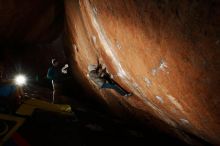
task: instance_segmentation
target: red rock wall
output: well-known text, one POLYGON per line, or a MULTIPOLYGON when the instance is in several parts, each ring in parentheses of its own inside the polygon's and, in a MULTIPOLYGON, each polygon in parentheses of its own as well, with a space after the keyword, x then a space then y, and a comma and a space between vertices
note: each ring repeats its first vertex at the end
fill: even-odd
POLYGON ((220 98, 219 100, 220 92, 220 58, 220 3, 216 0, 184 0, 178 1, 156 0, 83 0, 65 0, 66 20, 69 34, 68 35, 71 39, 70 56, 74 64, 76 64, 80 71, 83 84, 89 84, 112 109, 118 111, 121 104, 130 112, 135 111, 143 117, 150 114, 166 123, 175 129, 183 129, 204 139, 212 143, 220 144, 220 98), (87 65, 96 63, 97 57, 106 65, 108 70, 119 84, 129 91, 134 93, 134 96, 127 98, 119 96, 115 92, 108 90, 99 90, 94 87, 86 76, 88 72, 87 65))

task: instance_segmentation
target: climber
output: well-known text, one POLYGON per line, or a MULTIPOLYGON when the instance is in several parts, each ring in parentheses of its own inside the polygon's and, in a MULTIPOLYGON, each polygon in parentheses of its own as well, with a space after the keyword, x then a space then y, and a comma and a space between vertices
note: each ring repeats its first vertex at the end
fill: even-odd
POLYGON ((109 74, 107 73, 106 68, 103 68, 101 64, 98 63, 98 65, 90 65, 88 66, 88 70, 89 72, 87 76, 91 79, 93 83, 95 83, 96 87, 97 85, 99 89, 104 89, 106 88, 113 89, 121 95, 127 97, 132 95, 132 94, 128 92, 121 87, 112 79, 111 78, 109 74))

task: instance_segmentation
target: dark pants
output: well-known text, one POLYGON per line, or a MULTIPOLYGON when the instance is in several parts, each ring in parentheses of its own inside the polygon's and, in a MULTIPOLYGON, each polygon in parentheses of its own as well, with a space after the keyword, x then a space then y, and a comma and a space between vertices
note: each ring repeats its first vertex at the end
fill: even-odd
POLYGON ((119 86, 117 84, 113 83, 104 83, 101 88, 106 88, 113 89, 121 95, 124 96, 128 93, 127 92, 119 86))

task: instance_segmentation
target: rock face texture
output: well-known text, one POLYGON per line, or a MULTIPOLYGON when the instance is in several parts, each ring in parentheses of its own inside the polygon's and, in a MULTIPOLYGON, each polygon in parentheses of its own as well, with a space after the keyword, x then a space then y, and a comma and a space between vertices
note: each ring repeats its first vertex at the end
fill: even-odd
POLYGON ((70 40, 69 47, 69 57, 79 70, 78 74, 83 84, 87 85, 99 94, 101 99, 116 112, 119 113, 125 109, 143 119, 147 114, 165 123, 178 135, 187 141, 188 139, 181 135, 181 130, 188 132, 206 140, 214 144, 220 144, 220 97, 220 26, 220 2, 216 0, 182 0, 178 1, 170 0, 108 0, 65 0, 66 26, 70 40), (90 64, 96 64, 98 60, 106 66, 109 73, 113 75, 114 80, 127 90, 135 94, 128 98, 122 97, 113 91, 109 90, 98 90, 86 76, 88 72, 87 67, 90 64))
POLYGON ((44 76, 49 65, 51 57, 57 57, 64 58, 64 52, 62 44, 64 39, 65 49, 67 57, 72 65, 72 71, 79 79, 84 86, 99 95, 99 99, 115 113, 121 116, 127 115, 124 113, 129 113, 141 121, 149 120, 159 127, 181 138, 190 143, 193 141, 185 133, 192 134, 213 144, 220 145, 220 72, 220 1, 216 0, 97 0, 0 0, 0 47, 5 49, 0 49, 0 61, 9 65, 16 64, 19 60, 25 64, 27 69, 35 67, 31 72, 44 76), (130 97, 123 97, 111 90, 98 90, 87 77, 88 71, 87 67, 91 64, 97 64, 98 59, 107 69, 115 81, 128 91, 134 94, 130 97), (62 37, 62 32, 66 32, 64 37, 62 37))

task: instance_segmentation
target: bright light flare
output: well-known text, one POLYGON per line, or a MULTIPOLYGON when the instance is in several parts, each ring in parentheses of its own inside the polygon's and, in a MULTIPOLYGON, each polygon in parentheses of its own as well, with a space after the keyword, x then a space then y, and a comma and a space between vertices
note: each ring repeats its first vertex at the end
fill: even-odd
POLYGON ((15 78, 15 84, 21 86, 26 84, 26 77, 23 75, 17 75, 15 78))

